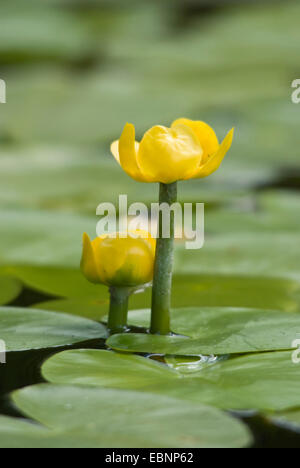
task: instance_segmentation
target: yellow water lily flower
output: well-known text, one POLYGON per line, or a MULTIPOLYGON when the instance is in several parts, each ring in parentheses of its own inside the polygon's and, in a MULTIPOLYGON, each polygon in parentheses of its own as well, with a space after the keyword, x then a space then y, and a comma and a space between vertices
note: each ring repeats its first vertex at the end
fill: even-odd
POLYGON ((147 231, 133 231, 127 233, 127 238, 122 238, 118 232, 113 237, 106 235, 96 238, 92 242, 86 232, 83 236, 83 250, 81 264, 81 269, 85 277, 92 283, 101 284, 118 287, 134 287, 152 282, 153 276, 156 242, 147 231))
POLYGON ((221 144, 219 142, 214 130, 206 123, 182 118, 175 121, 170 128, 162 126, 155 126, 146 132, 140 144, 135 139, 135 127, 131 123, 126 125, 119 141, 115 141, 111 146, 111 151, 117 161, 128 175, 138 182, 157 182, 168 184, 181 180, 207 177, 218 169, 231 146, 233 141, 234 129, 229 132, 221 144))

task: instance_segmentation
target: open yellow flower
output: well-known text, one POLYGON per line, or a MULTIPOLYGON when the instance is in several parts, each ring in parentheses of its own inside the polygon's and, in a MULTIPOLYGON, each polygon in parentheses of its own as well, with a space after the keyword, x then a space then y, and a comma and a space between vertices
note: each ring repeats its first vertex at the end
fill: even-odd
POLYGON ((126 125, 119 141, 115 141, 111 146, 112 153, 125 172, 136 181, 149 183, 156 182, 168 184, 181 180, 207 177, 218 169, 232 144, 234 129, 229 132, 221 144, 219 142, 214 130, 206 123, 182 118, 175 121, 170 128, 162 126, 156 126, 147 131, 139 144, 135 139, 135 128, 131 123, 126 125))
POLYGON ((134 287, 152 282, 153 276, 156 242, 149 233, 142 231, 134 231, 127 233, 128 237, 124 238, 120 237, 120 233, 116 233, 114 237, 107 235, 99 237, 92 241, 86 233, 83 236, 83 250, 81 264, 81 269, 84 275, 90 282, 98 284, 99 283, 115 287, 134 287))

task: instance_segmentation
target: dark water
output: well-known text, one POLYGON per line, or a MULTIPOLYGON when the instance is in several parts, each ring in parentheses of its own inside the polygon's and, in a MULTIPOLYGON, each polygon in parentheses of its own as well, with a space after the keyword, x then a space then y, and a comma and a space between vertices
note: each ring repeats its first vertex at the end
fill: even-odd
MULTIPOLYGON (((45 382, 40 371, 43 362, 53 355, 64 350, 88 348, 89 349, 107 349, 104 340, 93 340, 86 342, 77 344, 73 346, 21 352, 16 352, 8 353, 6 357, 7 363, 4 365, 0 365, 0 413, 8 416, 25 418, 14 406, 8 395, 13 391, 27 386, 45 382)), ((234 416, 244 421, 253 433, 254 439, 254 443, 253 448, 300 448, 300 435, 285 428, 277 427, 264 420, 261 416, 249 413, 245 414, 234 413, 234 416)), ((29 306, 39 302, 52 299, 28 289, 11 305, 25 306, 29 306)), ((145 356, 157 360, 163 362, 163 357, 159 356, 145 356)), ((135 329, 130 331, 136 332, 141 330, 135 329)))

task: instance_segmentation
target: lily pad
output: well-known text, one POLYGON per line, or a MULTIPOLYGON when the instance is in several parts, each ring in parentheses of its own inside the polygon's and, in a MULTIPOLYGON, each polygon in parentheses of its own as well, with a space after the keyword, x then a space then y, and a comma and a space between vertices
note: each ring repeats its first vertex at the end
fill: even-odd
POLYGON ((106 286, 90 284, 81 273, 78 263, 78 269, 72 269, 60 267, 42 266, 13 266, 4 268, 3 271, 15 276, 25 283, 26 286, 44 293, 63 298, 70 298, 80 300, 84 298, 93 299, 100 304, 109 302, 108 289, 106 286))
POLYGON ((65 10, 60 9, 60 11, 44 3, 43 8, 36 2, 29 1, 25 9, 21 2, 17 6, 4 1, 0 9, 1 26, 0 45, 0 49, 1 55, 6 62, 41 60, 42 57, 54 60, 68 60, 78 58, 88 51, 88 47, 91 46, 87 32, 78 19, 72 15, 67 14, 65 10), (15 29, 19 31, 21 36, 14 34, 15 29), (57 34, 51 34, 54 29, 57 34))
POLYGON ((176 370, 167 366, 142 357, 113 353, 101 350, 76 350, 59 353, 44 363, 42 370, 43 375, 48 381, 58 384, 68 384, 137 390, 143 392, 152 392, 156 394, 162 394, 189 401, 198 402, 225 409, 243 410, 281 411, 300 406, 300 367, 292 363, 291 351, 267 353, 260 353, 218 361, 206 367, 185 363, 185 370, 181 359, 181 368, 177 365, 176 370), (159 366, 161 370, 154 372, 159 366), (128 378, 128 368, 130 372, 128 378))
POLYGON ((93 321, 73 316, 42 310, 22 308, 4 307, 0 307, 0 337, 6 344, 6 351, 21 351, 37 349, 44 349, 52 347, 60 347, 95 339, 105 339, 107 336, 107 332, 104 326, 93 321))
POLYGON ((218 209, 207 211, 206 216, 206 233, 220 233, 220 231, 224 234, 256 232, 256 234, 261 233, 268 233, 270 234, 282 232, 289 233, 299 233, 300 223, 299 217, 295 216, 296 208, 299 204, 300 197, 298 193, 289 192, 285 193, 278 191, 266 191, 254 197, 247 197, 241 200, 232 206, 223 206, 218 209))
MULTIPOLYGON (((196 306, 205 307, 238 307, 290 311, 288 312, 300 311, 300 283, 289 279, 224 275, 216 273, 216 274, 198 274, 175 275, 173 281, 172 302, 175 308, 196 306)), ((146 290, 145 293, 133 296, 130 301, 130 309, 141 309, 149 306, 151 302, 151 290, 146 290)))
POLYGON ((177 378, 178 374, 164 365, 153 360, 146 359, 140 356, 123 354, 101 350, 76 350, 57 354, 54 358, 46 361, 42 368, 43 376, 49 381, 55 383, 104 386, 115 388, 135 389, 149 385, 153 382, 165 380, 168 382, 173 379, 175 383, 177 378))
POLYGON ((13 400, 20 410, 30 417, 51 429, 67 434, 77 436, 80 446, 90 440, 90 445, 98 447, 141 447, 145 448, 162 447, 200 447, 244 447, 250 445, 251 437, 243 424, 218 410, 200 405, 162 396, 138 392, 132 392, 108 389, 83 388, 74 386, 60 386, 43 384, 38 386, 28 387, 13 394, 13 400))
POLYGON ((22 284, 17 279, 3 276, 0 276, 0 304, 3 305, 7 304, 11 302, 16 298, 17 298, 22 290, 22 284))
MULTIPOLYGON (((80 262, 82 247, 82 233, 85 231, 93 233, 96 229, 96 221, 86 216, 69 215, 44 211, 20 210, 1 210, 0 250, 0 260, 2 265, 31 265, 42 266, 46 265, 54 267, 60 266, 64 268, 70 267, 77 268, 80 262)), ((13 185, 17 183, 15 178, 13 185)))
POLYGON ((300 409, 294 409, 296 410, 282 412, 274 415, 267 415, 266 418, 271 422, 281 427, 283 427, 298 433, 300 433, 300 409))
MULTIPOLYGON (((289 312, 295 312, 300 310, 300 283, 289 279, 254 277, 243 277, 215 274, 217 275, 175 275, 173 283, 172 303, 177 307, 203 306, 234 307, 240 307, 283 310, 289 312)), ((96 286, 88 283, 81 273, 79 269, 74 269, 43 267, 11 267, 5 270, 19 277, 29 286, 40 291, 57 296, 71 298, 67 301, 51 301, 36 305, 40 308, 61 311, 93 319, 101 317, 107 313, 109 301, 108 289, 104 286, 96 286)), ((139 309, 148 307, 151 302, 151 288, 147 288, 144 292, 131 296, 129 304, 130 309, 139 309)))
POLYGON ((212 274, 217 271, 221 274, 251 276, 263 276, 279 278, 290 278, 299 281, 300 277, 299 262, 300 264, 300 255, 298 246, 299 242, 299 236, 295 233, 284 233, 280 232, 266 233, 261 232, 258 237, 256 233, 247 232, 247 233, 222 234, 218 236, 213 236, 207 237, 206 242, 203 249, 199 250, 188 251, 182 247, 178 247, 175 253, 175 269, 177 273, 212 274))
MULTIPOLYGON (((178 335, 172 336, 164 336, 145 334, 134 334, 114 335, 108 339, 107 345, 119 351, 166 354, 185 355, 214 354, 219 355, 291 349, 295 336, 295 330, 300 330, 300 314, 287 314, 277 311, 269 311, 256 309, 220 308, 215 308, 189 308, 173 309, 172 314, 172 329, 178 335)), ((149 327, 150 319, 150 311, 144 310, 130 313, 130 323, 138 326, 149 327)))
POLYGON ((40 425, 26 420, 3 416, 0 416, 0 448, 61 448, 70 447, 74 448, 78 447, 78 440, 67 437, 60 432, 51 431, 40 425))
POLYGON ((65 313, 78 316, 97 321, 101 321, 102 318, 106 316, 109 308, 109 299, 105 302, 94 300, 88 300, 82 301, 74 299, 64 300, 54 300, 41 303, 33 306, 33 308, 65 313))

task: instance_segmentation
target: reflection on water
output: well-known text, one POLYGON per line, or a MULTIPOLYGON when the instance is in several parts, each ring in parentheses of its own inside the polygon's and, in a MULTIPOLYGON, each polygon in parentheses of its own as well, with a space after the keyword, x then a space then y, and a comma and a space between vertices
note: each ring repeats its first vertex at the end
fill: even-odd
POLYGON ((213 365, 221 361, 228 359, 229 355, 219 356, 210 355, 212 356, 197 355, 199 356, 166 356, 166 362, 168 366, 172 368, 178 372, 183 375, 189 375, 189 377, 198 377, 200 372, 205 368, 213 365))

